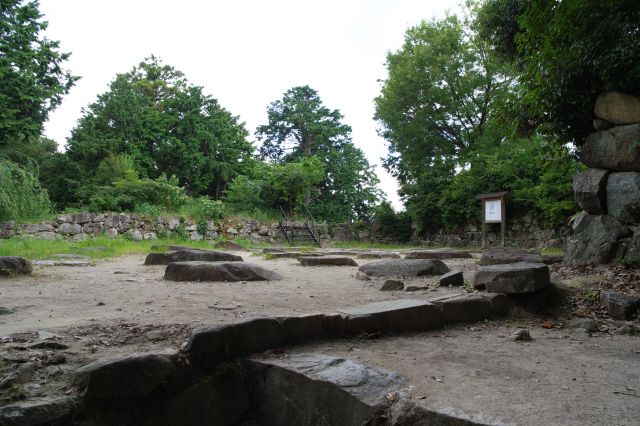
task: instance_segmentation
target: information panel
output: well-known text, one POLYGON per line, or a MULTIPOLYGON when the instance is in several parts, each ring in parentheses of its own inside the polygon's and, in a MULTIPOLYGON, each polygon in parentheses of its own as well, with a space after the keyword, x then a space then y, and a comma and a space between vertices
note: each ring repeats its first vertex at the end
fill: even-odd
POLYGON ((501 202, 500 198, 495 200, 485 200, 484 204, 485 212, 485 223, 498 223, 502 221, 501 202))

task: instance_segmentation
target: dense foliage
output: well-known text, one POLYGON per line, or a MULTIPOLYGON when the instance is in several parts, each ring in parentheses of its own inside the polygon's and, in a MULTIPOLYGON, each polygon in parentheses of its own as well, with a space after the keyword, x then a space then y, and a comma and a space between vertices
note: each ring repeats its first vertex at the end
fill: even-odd
POLYGON ((281 100, 274 101, 267 109, 268 123, 257 128, 256 137, 261 142, 260 155, 264 158, 282 164, 298 161, 311 157, 317 158, 323 165, 323 178, 305 193, 304 202, 315 217, 328 221, 336 222, 370 218, 373 208, 380 196, 379 191, 376 187, 378 180, 363 152, 352 144, 351 137, 351 128, 341 122, 343 117, 338 110, 331 110, 324 106, 317 92, 308 86, 299 86, 288 90, 281 100))
POLYGON ((202 88, 189 84, 181 72, 151 56, 127 74, 119 74, 111 84, 109 91, 101 95, 84 113, 68 142, 68 156, 79 164, 87 175, 92 175, 102 160, 112 155, 125 154, 131 158, 141 176, 151 179, 156 179, 163 174, 176 176, 180 184, 185 187, 189 194, 210 196, 218 199, 229 183, 242 172, 253 151, 252 145, 246 140, 247 132, 237 118, 220 106, 216 100, 204 94, 202 88))
POLYGON ((535 130, 523 133, 512 105, 522 92, 511 64, 503 61, 475 31, 475 23, 449 16, 444 19, 425 22, 407 30, 403 47, 387 56, 388 78, 383 82, 381 94, 376 100, 376 117, 381 124, 380 133, 389 143, 389 154, 382 164, 399 180, 408 211, 412 214, 419 231, 458 227, 469 221, 479 219, 480 210, 475 197, 480 193, 508 190, 512 192, 511 205, 516 212, 535 214, 554 226, 575 210, 570 179, 577 167, 567 148, 535 130))
POLYGON ((492 44, 499 56, 515 65, 519 72, 519 80, 523 87, 523 111, 521 118, 529 123, 546 124, 566 141, 574 141, 580 145, 588 133, 592 131, 591 122, 595 98, 604 91, 611 90, 640 94, 640 3, 636 0, 486 0, 478 12, 478 27, 482 39, 492 44))
POLYGON ((67 93, 77 79, 61 67, 70 55, 59 51, 59 43, 45 38, 40 34, 48 27, 39 12, 37 1, 25 2, 18 0, 0 0, 0 153, 6 156, 9 151, 15 154, 24 144, 34 144, 38 145, 43 125, 51 111, 59 105, 63 95, 67 93))

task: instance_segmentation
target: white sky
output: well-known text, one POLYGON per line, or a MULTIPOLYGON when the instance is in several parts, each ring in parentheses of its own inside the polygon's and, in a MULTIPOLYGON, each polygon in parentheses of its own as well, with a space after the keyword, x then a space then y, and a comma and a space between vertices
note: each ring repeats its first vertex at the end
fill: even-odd
POLYGON ((82 78, 65 98, 62 104, 50 117, 44 132, 62 147, 81 114, 81 109, 96 100, 97 95, 108 90, 108 85, 117 73, 127 72, 151 53, 183 72, 191 83, 204 87, 204 92, 218 99, 221 105, 245 122, 252 141, 255 127, 266 122, 266 109, 269 103, 281 97, 291 87, 306 84, 317 90, 326 107, 340 110, 346 123, 353 127, 353 143, 364 151, 381 180, 381 186, 396 209, 403 207, 397 195, 397 183, 380 166, 380 160, 387 152, 384 140, 377 136, 373 100, 380 92, 378 80, 386 78, 385 58, 387 52, 400 48, 407 28, 433 16, 442 17, 446 10, 457 10, 458 0, 327 0, 321 1, 287 0, 182 1, 152 0, 40 0, 40 10, 49 24, 46 37, 61 41, 61 50, 73 53, 66 67, 82 78))

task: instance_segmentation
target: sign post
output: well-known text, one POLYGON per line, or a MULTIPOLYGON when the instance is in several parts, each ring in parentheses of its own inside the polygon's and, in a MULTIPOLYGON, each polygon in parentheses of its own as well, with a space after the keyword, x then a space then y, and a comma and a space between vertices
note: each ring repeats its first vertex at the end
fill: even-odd
POLYGON ((501 224, 501 246, 505 247, 506 221, 506 208, 505 197, 509 194, 508 190, 503 192, 480 194, 476 198, 482 201, 482 248, 486 248, 486 224, 499 223, 501 224))

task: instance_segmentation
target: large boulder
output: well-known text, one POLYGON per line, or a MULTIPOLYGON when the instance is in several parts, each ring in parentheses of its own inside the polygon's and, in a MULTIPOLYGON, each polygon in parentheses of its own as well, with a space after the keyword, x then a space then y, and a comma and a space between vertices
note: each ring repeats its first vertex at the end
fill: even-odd
POLYGON ((440 310, 437 306, 426 300, 410 299, 401 299, 370 303, 366 305, 338 310, 338 313, 344 315, 343 330, 344 334, 349 335, 358 334, 362 332, 369 333, 376 331, 385 332, 396 332, 423 331, 442 327, 442 315, 440 310))
POLYGON ((277 273, 266 269, 258 265, 242 262, 207 262, 191 261, 189 262, 175 262, 169 263, 166 268, 164 278, 172 281, 230 281, 234 282, 241 281, 260 281, 279 280, 284 278, 277 273))
POLYGON ((242 257, 220 251, 212 251, 204 250, 191 249, 187 250, 182 250, 174 252, 160 253, 150 253, 145 260, 145 265, 166 265, 172 262, 185 262, 198 261, 217 262, 221 261, 236 262, 241 262, 243 261, 242 257))
POLYGON ((594 111, 596 116, 611 123, 619 125, 625 124, 640 123, 640 99, 639 97, 615 91, 611 91, 602 94, 597 98, 594 111))
POLYGON ((486 288, 487 292, 496 293, 515 294, 528 293, 532 293, 550 286, 550 278, 548 266, 541 263, 535 263, 519 262, 517 263, 484 266, 480 267, 474 278, 474 287, 480 289, 486 288))
POLYGON ((408 277, 443 275, 451 270, 440 260, 434 259, 391 259, 367 264, 360 267, 359 271, 369 276, 382 277, 408 277))
POLYGON ((567 239, 565 252, 564 263, 573 267, 589 265, 605 264, 610 262, 617 252, 620 246, 619 241, 630 234, 630 230, 613 217, 608 215, 578 215, 574 221, 573 232, 567 239))
POLYGON ((221 241, 221 242, 216 243, 215 248, 226 250, 235 251, 248 251, 248 249, 247 249, 241 245, 233 241, 221 241))
POLYGON ((301 256, 297 258, 300 263, 305 266, 359 266, 353 259, 349 257, 339 256, 301 256))
POLYGON ((582 209, 592 214, 606 214, 606 201, 607 177, 610 171, 594 168, 590 168, 586 170, 579 172, 574 176, 573 185, 575 199, 582 209))
POLYGON ((487 265, 506 264, 522 262, 539 263, 543 263, 543 259, 540 254, 516 248, 499 247, 497 248, 491 248, 484 251, 483 252, 480 258, 479 265, 487 265))
POLYGON ((628 223, 640 223, 640 172, 623 172, 621 173, 614 173, 610 174, 606 185, 607 209, 609 214, 623 222, 628 223))
POLYGON ((8 276, 20 274, 21 275, 30 274, 32 271, 32 267, 31 263, 27 260, 21 257, 11 256, 0 256, 0 276, 8 276))
POLYGON ((424 250, 410 251, 405 255, 405 259, 443 259, 466 258, 470 258, 472 257, 470 253, 466 251, 458 250, 447 250, 437 249, 435 250, 424 250))
POLYGON ((585 143, 582 148, 581 155, 582 160, 588 167, 607 169, 617 171, 640 171, 640 147, 637 143, 640 138, 640 124, 634 124, 623 126, 615 127, 611 129, 592 133, 587 138, 585 143))

